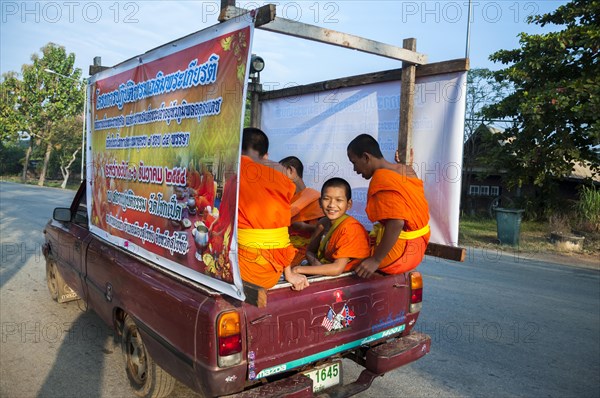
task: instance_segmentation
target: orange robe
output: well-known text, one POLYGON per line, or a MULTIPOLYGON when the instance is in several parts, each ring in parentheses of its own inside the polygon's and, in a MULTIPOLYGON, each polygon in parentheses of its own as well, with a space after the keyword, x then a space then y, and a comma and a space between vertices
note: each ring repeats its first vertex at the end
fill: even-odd
POLYGON ((213 175, 210 172, 206 171, 202 173, 202 178, 197 186, 198 187, 193 187, 197 193, 195 197, 196 203, 197 208, 202 212, 205 207, 209 206, 213 207, 214 205, 215 192, 214 179, 213 175))
POLYGON ((369 237, 367 232, 363 225, 353 217, 349 216, 339 224, 331 234, 323 253, 319 253, 319 261, 324 264, 328 263, 332 263, 339 258, 348 258, 352 259, 347 264, 344 271, 349 271, 355 267, 361 260, 370 256, 370 252, 369 237))
MULTIPOLYGON (((425 227, 429 221, 429 214, 427 201, 424 193, 423 182, 417 178, 408 177, 392 170, 384 169, 379 169, 374 172, 368 188, 366 211, 368 217, 371 222, 379 222, 389 219, 399 219, 404 220, 404 231, 414 231, 425 227)), ((430 232, 421 237, 409 240, 399 239, 380 265, 380 270, 385 273, 392 274, 404 273, 417 267, 424 257, 425 250, 429 241, 430 232)))
MULTIPOLYGON (((238 216, 238 232, 243 229, 250 230, 265 230, 289 227, 291 218, 290 203, 295 191, 295 186, 287 176, 280 172, 256 162, 246 156, 241 156, 238 216)), ((287 243, 279 248, 273 248, 272 242, 255 242, 251 245, 246 246, 239 242, 239 264, 242 279, 246 281, 268 289, 277 283, 285 267, 289 266, 296 253, 296 249, 289 243, 289 235, 286 228, 287 243)))
MULTIPOLYGON (((320 218, 325 216, 320 206, 320 194, 317 190, 310 188, 306 188, 292 197, 291 212, 291 222, 304 222, 310 224, 316 224, 320 218)), ((312 232, 307 232, 293 231, 290 227, 290 232, 292 244, 298 249, 298 253, 292 262, 293 265, 297 265, 304 259, 307 247, 310 242, 312 232)))
POLYGON ((319 200, 320 198, 320 194, 317 190, 310 188, 305 188, 294 196, 292 199, 291 208, 291 223, 305 221, 303 222, 317 220, 324 216, 324 214, 320 206, 319 200))
POLYGON ((201 181, 201 177, 199 173, 195 170, 187 169, 187 185, 191 188, 195 190, 197 190, 199 186, 201 181))

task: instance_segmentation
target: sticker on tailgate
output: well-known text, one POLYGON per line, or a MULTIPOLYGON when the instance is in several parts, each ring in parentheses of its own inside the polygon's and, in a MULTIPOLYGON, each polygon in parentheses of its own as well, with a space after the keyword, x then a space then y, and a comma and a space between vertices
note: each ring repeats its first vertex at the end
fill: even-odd
POLYGON ((354 312, 349 308, 347 304, 345 304, 340 312, 336 314, 332 307, 330 305, 327 315, 323 319, 321 324, 328 332, 334 330, 338 330, 349 327, 355 318, 354 312))

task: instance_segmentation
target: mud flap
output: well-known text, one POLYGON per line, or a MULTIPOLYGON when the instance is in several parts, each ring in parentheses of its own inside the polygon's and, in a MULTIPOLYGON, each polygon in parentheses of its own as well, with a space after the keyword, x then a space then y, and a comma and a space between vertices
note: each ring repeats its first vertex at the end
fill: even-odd
POLYGON ((73 289, 67 285, 59 271, 54 259, 52 257, 48 256, 46 260, 46 278, 48 287, 51 297, 59 303, 63 303, 79 299, 79 297, 73 289))
POLYGON ((79 297, 76 292, 72 289, 63 281, 62 286, 62 288, 59 283, 59 292, 57 300, 58 303, 63 303, 77 300, 80 298, 79 297))

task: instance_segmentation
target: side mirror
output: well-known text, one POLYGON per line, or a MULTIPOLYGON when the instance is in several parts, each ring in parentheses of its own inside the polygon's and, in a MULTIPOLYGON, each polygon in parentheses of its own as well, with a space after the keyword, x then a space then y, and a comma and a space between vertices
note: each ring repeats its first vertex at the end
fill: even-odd
POLYGON ((69 208, 55 208, 53 214, 53 219, 57 221, 64 222, 70 222, 71 220, 71 212, 69 208))

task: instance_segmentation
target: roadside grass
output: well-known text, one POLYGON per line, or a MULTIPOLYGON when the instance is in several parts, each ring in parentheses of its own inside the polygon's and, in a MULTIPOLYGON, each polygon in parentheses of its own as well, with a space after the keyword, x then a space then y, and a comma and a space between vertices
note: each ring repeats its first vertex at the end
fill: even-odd
MULTIPOLYGON (((479 248, 512 251, 516 250, 512 246, 504 245, 500 245, 497 236, 497 227, 496 220, 491 218, 475 217, 462 216, 460 220, 459 227, 459 245, 479 248)), ((562 249, 560 249, 550 242, 549 237, 553 229, 549 222, 531 221, 524 220, 521 223, 519 243, 518 251, 525 253, 536 253, 549 252, 559 254, 572 253, 562 249)), ((585 237, 582 254, 596 255, 600 255, 600 233, 581 232, 585 237)))

